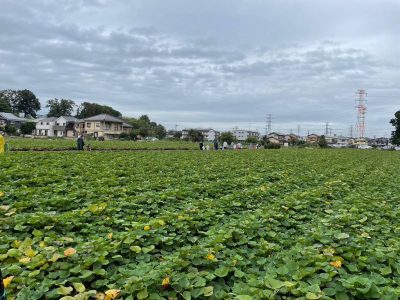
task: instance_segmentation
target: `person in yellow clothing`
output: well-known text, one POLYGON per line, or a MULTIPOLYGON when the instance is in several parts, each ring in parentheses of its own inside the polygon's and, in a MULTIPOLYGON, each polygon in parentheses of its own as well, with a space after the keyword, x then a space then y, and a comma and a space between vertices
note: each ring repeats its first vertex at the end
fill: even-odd
POLYGON ((0 133, 0 155, 3 154, 4 154, 5 148, 5 142, 4 133, 0 133))

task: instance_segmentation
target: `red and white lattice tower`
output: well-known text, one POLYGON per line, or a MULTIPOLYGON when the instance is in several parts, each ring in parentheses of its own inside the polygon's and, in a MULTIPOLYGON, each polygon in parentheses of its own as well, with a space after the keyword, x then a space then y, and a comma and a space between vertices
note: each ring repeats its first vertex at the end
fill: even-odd
POLYGON ((358 97, 356 100, 356 108, 358 112, 357 123, 357 130, 358 138, 360 139, 364 139, 365 137, 365 116, 367 108, 366 105, 366 98, 367 94, 365 90, 358 90, 356 94, 358 97))

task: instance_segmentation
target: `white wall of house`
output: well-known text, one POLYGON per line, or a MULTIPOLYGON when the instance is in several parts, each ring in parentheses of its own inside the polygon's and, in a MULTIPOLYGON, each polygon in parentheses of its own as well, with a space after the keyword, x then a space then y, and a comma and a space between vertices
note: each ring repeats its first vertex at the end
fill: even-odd
POLYGON ((259 136, 259 133, 255 131, 245 130, 239 129, 235 129, 230 131, 238 141, 244 141, 249 137, 253 136, 257 138, 258 140, 259 136))
MULTIPOLYGON (((56 125, 56 120, 52 121, 44 119, 45 120, 39 120, 36 124, 36 126, 35 135, 40 136, 44 136, 53 137, 55 136, 53 127, 56 125)), ((56 134, 57 136, 57 131, 56 134)))

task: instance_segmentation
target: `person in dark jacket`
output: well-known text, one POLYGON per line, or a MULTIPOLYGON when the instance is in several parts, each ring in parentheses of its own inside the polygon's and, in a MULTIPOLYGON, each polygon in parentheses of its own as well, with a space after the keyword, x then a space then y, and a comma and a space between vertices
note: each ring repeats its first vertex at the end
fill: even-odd
POLYGON ((218 142, 216 139, 214 142, 214 150, 218 150, 219 148, 218 142))
POLYGON ((77 149, 79 150, 83 150, 84 148, 84 144, 83 137, 80 135, 79 134, 77 141, 77 149))
POLYGON ((203 142, 200 142, 199 144, 199 148, 200 150, 204 150, 204 146, 203 142))

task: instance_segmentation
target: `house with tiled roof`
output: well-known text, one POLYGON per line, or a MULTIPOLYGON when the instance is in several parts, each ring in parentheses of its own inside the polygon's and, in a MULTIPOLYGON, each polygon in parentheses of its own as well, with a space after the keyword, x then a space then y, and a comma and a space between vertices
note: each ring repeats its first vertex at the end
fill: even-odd
POLYGON ((23 118, 18 117, 11 113, 1 112, 0 113, 0 127, 5 127, 6 125, 13 126, 17 128, 19 128, 21 124, 27 122, 27 120, 23 118))
POLYGON ((87 136, 91 136, 95 138, 113 139, 117 139, 122 132, 129 133, 132 131, 133 126, 116 117, 106 114, 100 114, 79 121, 77 128, 78 133, 87 136))

